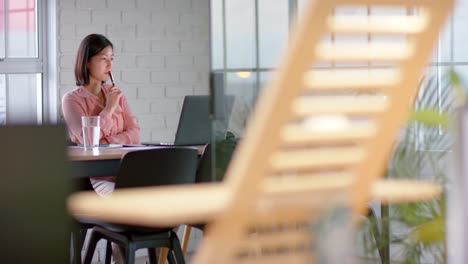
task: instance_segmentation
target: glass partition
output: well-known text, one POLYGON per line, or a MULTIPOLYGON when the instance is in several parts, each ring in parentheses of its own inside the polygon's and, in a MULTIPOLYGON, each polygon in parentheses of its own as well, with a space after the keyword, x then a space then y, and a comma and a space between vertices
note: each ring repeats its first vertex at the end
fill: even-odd
POLYGON ((288 0, 224 0, 220 1, 211 1, 211 34, 212 60, 211 86, 213 127, 212 154, 212 178, 218 180, 222 178, 232 153, 237 143, 242 138, 244 129, 254 106, 260 90, 270 76, 269 72, 277 67, 282 51, 286 48, 290 22, 293 4, 288 0))

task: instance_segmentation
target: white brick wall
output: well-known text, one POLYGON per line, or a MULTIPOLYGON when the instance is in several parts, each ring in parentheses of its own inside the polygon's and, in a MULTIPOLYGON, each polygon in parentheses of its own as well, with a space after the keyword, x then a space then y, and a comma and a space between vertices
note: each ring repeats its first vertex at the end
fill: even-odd
POLYGON ((122 22, 124 23, 133 24, 149 24, 151 21, 151 15, 149 11, 145 11, 140 10, 136 11, 123 12, 123 18, 122 22))
POLYGON ((182 13, 183 12, 187 12, 191 11, 191 1, 187 0, 164 0, 165 5, 165 9, 170 12, 174 12, 178 13, 178 12, 182 13))
POLYGON ((120 23, 121 21, 120 17, 122 12, 119 10, 117 11, 113 10, 106 9, 102 10, 93 10, 92 13, 92 20, 93 24, 97 25, 101 25, 105 26, 107 24, 111 22, 114 23, 120 23))
POLYGON ((82 24, 76 25, 76 36, 85 36, 92 33, 97 33, 104 34, 106 29, 105 25, 101 24, 103 25, 92 23, 94 24, 82 24))
POLYGON ((151 10, 160 10, 164 9, 164 1, 162 0, 137 0, 136 3, 138 9, 151 10))
POLYGON ((164 89, 164 87, 159 85, 157 86, 153 86, 157 89, 149 88, 142 87, 138 88, 137 95, 140 98, 157 98, 163 100, 169 100, 165 98, 164 89))
POLYGON ((140 55, 142 56, 137 56, 137 63, 138 67, 142 68, 159 69, 164 69, 164 56, 158 55, 140 55))
POLYGON ((189 84, 185 84, 180 85, 170 85, 166 86, 166 97, 173 98, 180 98, 187 94, 193 94, 193 86, 189 84))
POLYGON ((140 71, 136 71, 132 70, 133 71, 123 71, 121 80, 126 83, 136 83, 140 84, 144 83, 148 83, 150 78, 149 72, 138 70, 140 71))
POLYGON ((169 141, 173 140, 183 97, 189 94, 208 94, 209 52, 209 0, 60 0, 58 8, 58 77, 59 96, 75 88, 73 73, 74 61, 79 43, 88 33, 98 33, 106 35, 115 45, 115 55, 114 74, 117 85, 121 87, 128 99, 132 111, 137 117, 142 128, 141 136, 143 141, 169 141))
POLYGON ((77 0, 76 3, 77 7, 81 9, 102 9, 106 7, 106 0, 77 0))
POLYGON ((178 83, 179 81, 179 72, 175 71, 170 71, 164 70, 166 71, 153 71, 151 74, 151 79, 153 83, 178 83))
POLYGON ((180 111, 180 107, 181 101, 177 99, 166 99, 164 100, 158 100, 151 104, 151 112, 156 113, 167 113, 176 114, 180 111))
POLYGON ((165 33, 164 32, 164 27, 160 25, 144 24, 146 25, 140 24, 138 25, 137 26, 137 38, 139 39, 148 38, 152 39, 163 40, 167 38, 165 33))

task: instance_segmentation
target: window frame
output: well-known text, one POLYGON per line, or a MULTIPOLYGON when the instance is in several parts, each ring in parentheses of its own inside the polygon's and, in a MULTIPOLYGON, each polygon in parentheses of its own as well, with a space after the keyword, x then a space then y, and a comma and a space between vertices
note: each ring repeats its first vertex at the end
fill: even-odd
MULTIPOLYGON (((48 123, 53 123, 57 122, 57 102, 56 79, 56 74, 53 73, 56 71, 56 31, 55 27, 56 23, 56 2, 53 0, 35 0, 37 21, 37 57, 25 58, 12 58, 6 57, 8 53, 8 37, 5 33, 5 58, 0 59, 0 74, 42 74, 41 88, 37 99, 38 103, 37 110, 37 124, 48 123)), ((4 19, 6 32, 8 26, 7 11, 5 11, 4 19)), ((9 84, 7 80, 5 83, 6 97, 8 97, 9 84)), ((8 10, 8 1, 4 1, 4 10, 8 10)), ((6 124, 16 121, 10 120, 7 114, 6 119, 6 124)), ((6 111, 8 114, 8 102, 6 102, 6 111)))

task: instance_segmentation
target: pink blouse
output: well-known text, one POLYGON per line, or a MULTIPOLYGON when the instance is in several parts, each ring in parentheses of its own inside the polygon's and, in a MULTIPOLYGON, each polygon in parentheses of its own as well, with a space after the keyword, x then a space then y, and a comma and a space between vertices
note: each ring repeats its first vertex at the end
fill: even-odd
MULTIPOLYGON (((101 130, 100 139, 106 139, 109 143, 116 144, 140 144, 140 128, 130 110, 127 100, 122 96, 112 115, 104 110, 104 106, 99 101, 98 96, 91 93, 83 87, 77 87, 77 88, 65 94, 62 99, 62 110, 68 129, 70 140, 75 143, 80 144, 83 142, 81 124, 81 116, 100 116, 100 126, 101 130)), ((102 88, 105 97, 112 86, 109 85, 102 88)))

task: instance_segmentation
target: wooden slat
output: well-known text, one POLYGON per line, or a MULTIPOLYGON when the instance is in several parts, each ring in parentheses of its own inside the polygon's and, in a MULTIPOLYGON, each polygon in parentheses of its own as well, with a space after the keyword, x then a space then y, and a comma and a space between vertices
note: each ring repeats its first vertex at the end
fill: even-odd
POLYGON ((298 170, 325 168, 336 168, 336 167, 353 165, 363 160, 365 155, 365 151, 358 147, 338 147, 336 148, 311 149, 283 152, 278 152, 272 155, 270 159, 270 165, 274 171, 298 170))
POLYGON ((304 77, 304 81, 306 88, 313 91, 328 90, 346 90, 352 88, 359 91, 371 90, 387 88, 387 87, 395 85, 400 79, 400 73, 395 69, 390 68, 388 69, 346 69, 324 70, 310 70, 304 77))
POLYGON ((350 202, 352 197, 350 185, 343 187, 338 187, 326 189, 317 189, 317 192, 299 192, 293 193, 293 192, 270 195, 266 194, 259 197, 257 205, 258 210, 267 210, 272 211, 280 209, 287 209, 294 205, 298 207, 307 208, 325 209, 326 208, 350 206, 350 202))
POLYGON ((293 113, 297 117, 304 117, 309 115, 337 113, 349 115, 375 115, 384 111, 388 106, 388 102, 384 97, 379 95, 373 96, 359 96, 353 95, 351 96, 341 96, 343 97, 336 96, 332 97, 322 96, 314 96, 316 97, 309 96, 296 99, 292 106, 293 113))
POLYGON ((435 183, 428 182, 424 182, 413 180, 406 180, 408 179, 398 180, 393 179, 391 180, 379 180, 373 183, 371 191, 371 196, 375 199, 380 201, 384 203, 391 203, 412 202, 428 200, 436 198, 443 192, 441 186, 435 183))
POLYGON ((283 263, 318 263, 313 261, 313 257, 310 252, 306 252, 308 253, 300 254, 291 254, 277 255, 273 255, 269 257, 255 258, 245 259, 241 260, 235 259, 230 263, 237 264, 260 264, 283 263))
POLYGON ((375 134, 376 130, 375 124, 371 123, 366 125, 356 125, 337 131, 336 130, 330 131, 310 131, 301 124, 289 125, 283 128, 281 132, 282 146, 295 146, 316 144, 339 143, 351 143, 367 139, 375 134))
MULTIPOLYGON (((196 186, 135 188, 115 191, 112 196, 105 198, 99 197, 93 192, 83 192, 72 195, 68 201, 68 207, 71 213, 77 217, 83 217, 113 222, 149 226, 174 225, 186 223, 195 223, 211 219, 224 211, 229 204, 229 193, 225 186, 213 184, 201 184, 196 186), (169 199, 175 195, 181 199, 169 199), (203 203, 203 207, 195 206, 203 203)), ((441 192, 440 186, 432 183, 421 183, 407 180, 405 181, 379 181, 373 184, 371 192, 372 198, 387 202, 407 202, 431 199, 437 197, 441 192)), ((299 209, 289 205, 288 210, 277 211, 272 214, 264 213, 257 216, 256 221, 265 221, 265 223, 283 218, 288 220, 297 219, 305 219, 305 217, 312 217, 305 208, 299 209), (296 214, 290 213, 296 210, 296 214)), ((268 193, 285 193, 288 186, 300 190, 306 189, 295 183, 268 182, 261 188, 268 193)), ((340 183, 328 183, 317 181, 316 189, 327 186, 331 189, 345 185, 350 181, 350 176, 335 174, 336 177, 341 177, 340 183)), ((335 176, 331 173, 330 178, 335 176)))
POLYGON ((408 58, 414 52, 413 46, 408 43, 387 43, 383 42, 377 43, 365 43, 361 44, 353 43, 334 43, 336 44, 323 43, 317 46, 316 51, 316 55, 319 60, 331 61, 356 62, 373 60, 382 61, 400 61, 408 58))
POLYGON ((345 15, 330 17, 328 21, 328 25, 331 31, 337 33, 373 33, 396 34, 414 34, 422 32, 427 27, 428 23, 427 15, 422 14, 417 16, 353 16, 345 15))
POLYGON ((272 247, 276 246, 280 244, 290 244, 290 243, 294 244, 298 243, 299 244, 307 243, 309 239, 309 234, 303 232, 303 230, 297 231, 293 231, 289 230, 285 232, 266 233, 260 234, 252 234, 247 237, 244 237, 245 241, 244 240, 244 245, 255 247, 259 247, 263 246, 268 247, 272 247))
POLYGON ((366 5, 364 4, 375 6, 384 7, 382 6, 393 7, 399 6, 402 7, 408 7, 412 8, 416 6, 427 7, 431 5, 434 5, 434 1, 424 0, 370 0, 332 0, 340 6, 347 5, 345 6, 354 5, 366 5))
POLYGON ((349 187, 354 182, 354 178, 352 174, 345 172, 334 172, 330 173, 322 173, 308 174, 292 177, 284 177, 278 180, 276 176, 266 178, 262 185, 262 191, 266 194, 281 194, 295 192, 314 192, 322 190, 330 190, 340 188, 349 187))
POLYGON ((111 196, 104 198, 96 195, 95 191, 89 192, 84 192, 71 195, 68 201, 68 207, 71 213, 79 218, 81 217, 117 223, 123 223, 135 225, 150 226, 174 226, 182 224, 206 222, 209 219, 225 210, 230 201, 230 192, 224 185, 216 184, 199 184, 190 186, 181 186, 133 188, 118 190, 114 191, 111 196), (203 210, 198 206, 203 205, 203 210))
POLYGON ((277 225, 281 224, 286 225, 294 223, 297 224, 301 224, 306 223, 310 225, 314 219, 314 216, 318 215, 319 208, 305 208, 298 206, 293 205, 288 208, 282 208, 277 210, 271 211, 256 210, 251 215, 256 217, 251 217, 245 226, 248 228, 255 226, 268 226, 277 225))

